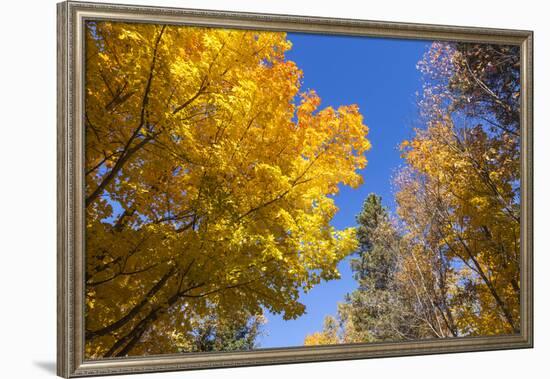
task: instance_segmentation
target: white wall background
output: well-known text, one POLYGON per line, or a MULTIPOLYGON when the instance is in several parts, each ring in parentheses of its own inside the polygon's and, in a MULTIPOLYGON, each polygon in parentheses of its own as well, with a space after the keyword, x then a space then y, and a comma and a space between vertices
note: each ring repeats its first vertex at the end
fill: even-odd
MULTIPOLYGON (((39 378, 55 376, 55 316, 56 229, 55 225, 56 201, 56 131, 55 127, 56 79, 55 53, 56 13, 55 0, 4 1, 0 23, 0 266, 0 378, 39 378)), ((524 350, 290 365, 143 375, 138 378, 209 378, 215 376, 221 378, 376 378, 380 377, 435 378, 490 378, 547 377, 550 346, 549 306, 548 301, 550 256, 548 234, 550 206, 548 168, 550 164, 550 119, 548 111, 550 104, 550 31, 545 2, 530 0, 459 0, 449 1, 433 0, 385 1, 259 0, 131 0, 135 4, 353 18, 378 20, 526 29, 535 30, 535 332, 535 350, 524 350)))

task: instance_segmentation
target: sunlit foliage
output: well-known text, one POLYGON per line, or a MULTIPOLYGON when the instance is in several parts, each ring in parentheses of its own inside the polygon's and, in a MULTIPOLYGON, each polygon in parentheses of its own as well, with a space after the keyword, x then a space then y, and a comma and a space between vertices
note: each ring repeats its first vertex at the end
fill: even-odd
POLYGON ((86 88, 85 111, 86 139, 86 356, 91 358, 196 351, 203 335, 205 349, 249 349, 254 345, 246 336, 256 335, 259 324, 254 321, 266 309, 292 320, 305 312, 298 295, 323 280, 338 279, 337 263, 356 248, 354 228, 337 231, 329 224, 337 209, 332 198, 341 184, 356 187, 363 181, 358 172, 367 162, 364 154, 370 147, 361 115, 356 105, 320 108, 321 99, 312 91, 300 92, 302 71, 284 56, 291 46, 284 33, 88 21, 86 28, 86 88), (228 346, 231 339, 215 337, 243 332, 240 344, 228 346))
POLYGON ((397 213, 392 223, 376 196, 370 195, 358 217, 358 258, 351 263, 360 287, 339 304, 337 320, 322 332, 306 337, 305 344, 321 344, 326 341, 319 336, 336 336, 334 343, 360 342, 484 335, 512 334, 519 332, 520 294, 520 120, 519 115, 520 79, 519 47, 442 43, 435 42, 418 66, 424 76, 424 90, 419 100, 421 127, 414 130, 414 136, 401 145, 404 166, 395 178, 397 213))

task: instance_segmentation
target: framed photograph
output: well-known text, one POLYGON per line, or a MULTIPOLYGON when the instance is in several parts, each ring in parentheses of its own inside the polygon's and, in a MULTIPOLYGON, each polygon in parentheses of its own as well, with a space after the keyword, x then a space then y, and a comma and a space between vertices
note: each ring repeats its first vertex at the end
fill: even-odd
POLYGON ((533 32, 527 31, 106 4, 70 2, 58 3, 58 376, 71 377, 521 348, 533 347, 532 228, 533 197, 532 48, 533 32))

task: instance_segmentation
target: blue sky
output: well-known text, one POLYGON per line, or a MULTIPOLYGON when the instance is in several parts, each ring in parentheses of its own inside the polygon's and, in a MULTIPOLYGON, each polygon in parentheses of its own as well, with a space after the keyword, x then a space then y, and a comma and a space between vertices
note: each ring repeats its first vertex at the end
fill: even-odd
MULTIPOLYGON (((358 189, 343 187, 335 199, 340 210, 331 222, 338 229, 355 225, 355 216, 360 210, 364 199, 372 192, 382 196, 384 203, 390 210, 394 209, 391 181, 392 175, 401 163, 398 145, 412 135, 412 128, 417 117, 415 93, 421 91, 420 74, 416 68, 416 64, 431 44, 427 41, 399 40, 359 37, 333 36, 289 33, 288 38, 293 44, 292 50, 286 54, 289 59, 295 61, 304 73, 302 90, 314 89, 322 99, 321 107, 358 104, 370 131, 368 136, 373 148, 367 153, 368 165, 361 173, 364 177, 364 184, 358 189)), ((339 264, 342 279, 322 283, 300 298, 306 306, 306 314, 296 320, 286 321, 279 315, 267 314, 268 322, 265 326, 265 335, 258 340, 262 348, 294 346, 302 345, 306 335, 321 329, 325 315, 335 314, 338 302, 343 300, 345 294, 354 290, 356 286, 347 259, 339 264)))

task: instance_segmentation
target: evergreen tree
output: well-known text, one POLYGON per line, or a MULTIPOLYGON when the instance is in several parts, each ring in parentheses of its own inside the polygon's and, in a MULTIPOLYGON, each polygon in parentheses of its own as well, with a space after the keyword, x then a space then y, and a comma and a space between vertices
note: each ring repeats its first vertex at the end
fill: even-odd
MULTIPOLYGON (((421 338, 414 313, 414 302, 403 296, 402 283, 398 278, 401 239, 396 228, 391 221, 387 209, 383 206, 381 197, 371 193, 364 202, 362 210, 356 217, 357 222, 356 237, 358 241, 358 247, 350 263, 354 276, 358 283, 358 288, 346 296, 345 301, 339 304, 337 317, 339 325, 337 336, 340 343, 374 342, 421 338)), ((305 345, 326 344, 326 340, 335 340, 334 322, 329 324, 325 319, 324 331, 306 337, 305 345)))
POLYGON ((356 253, 357 257, 351 259, 351 268, 359 285, 358 289, 347 295, 344 303, 339 305, 339 316, 343 329, 343 339, 347 342, 369 342, 395 340, 411 337, 410 321, 407 316, 407 308, 399 295, 398 284, 394 278, 398 268, 398 262, 400 239, 395 227, 391 222, 388 212, 383 206, 381 197, 371 193, 364 202, 362 210, 356 217, 358 225, 357 229, 358 249, 356 253))

